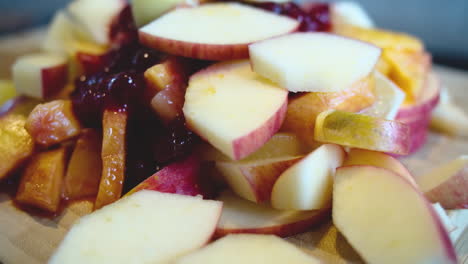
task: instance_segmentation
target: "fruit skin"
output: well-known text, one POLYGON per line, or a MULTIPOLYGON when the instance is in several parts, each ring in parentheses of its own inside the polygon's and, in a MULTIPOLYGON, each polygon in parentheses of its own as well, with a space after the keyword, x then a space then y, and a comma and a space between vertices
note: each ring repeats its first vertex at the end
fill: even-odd
POLYGON ((77 136, 81 130, 81 126, 73 111, 71 101, 67 100, 56 100, 46 103, 37 105, 30 114, 25 125, 26 130, 29 132, 37 144, 47 147, 64 141, 77 136))
POLYGON ((66 168, 67 156, 67 149, 63 147, 61 148, 39 153, 34 156, 28 164, 22 175, 19 187, 16 195, 15 200, 22 204, 39 208, 53 213, 57 212, 60 203, 62 183, 66 168))
POLYGON ((305 232, 311 228, 325 222, 329 217, 329 210, 302 211, 286 210, 279 210, 272 208, 268 205, 262 204, 256 204, 238 197, 229 191, 225 191, 216 199, 223 202, 223 210, 215 233, 215 237, 221 237, 230 234, 242 233, 263 234, 273 234, 282 237, 292 236, 301 233, 305 232))
POLYGON ((283 131, 292 132, 300 137, 300 139, 312 146, 318 145, 314 138, 314 130, 316 118, 321 112, 331 109, 341 110, 351 112, 358 112, 371 106, 376 100, 374 75, 369 76, 357 82, 347 89, 339 92, 332 92, 328 93, 322 92, 312 92, 300 94, 294 96, 290 96, 286 116, 281 129, 283 131))
POLYGON ((0 182, 9 176, 10 172, 19 166, 28 158, 32 155, 34 148, 34 141, 24 127, 26 120, 24 116, 18 115, 8 115, 0 118, 0 182))
POLYGON ((397 174, 386 169, 369 166, 356 165, 337 168, 334 185, 332 218, 335 225, 366 262, 373 263, 457 263, 456 253, 447 232, 433 207, 424 197, 422 193, 406 180, 397 174), (373 235, 371 236, 361 233, 362 227, 373 235), (391 216, 393 217, 382 217, 382 215, 391 216))

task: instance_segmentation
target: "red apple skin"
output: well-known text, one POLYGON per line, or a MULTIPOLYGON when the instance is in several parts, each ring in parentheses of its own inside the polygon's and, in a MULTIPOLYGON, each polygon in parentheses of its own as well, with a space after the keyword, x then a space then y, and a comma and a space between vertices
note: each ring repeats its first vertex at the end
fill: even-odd
POLYGON ((46 68, 41 70, 42 82, 42 89, 43 98, 49 98, 54 95, 58 93, 66 84, 67 80, 68 69, 68 65, 62 64, 54 67, 46 68))
POLYGON ((468 192, 466 186, 468 186, 468 166, 464 166, 464 168, 460 170, 454 175, 441 184, 430 190, 425 193, 426 197, 432 202, 441 204, 443 208, 448 209, 468 209, 468 192))

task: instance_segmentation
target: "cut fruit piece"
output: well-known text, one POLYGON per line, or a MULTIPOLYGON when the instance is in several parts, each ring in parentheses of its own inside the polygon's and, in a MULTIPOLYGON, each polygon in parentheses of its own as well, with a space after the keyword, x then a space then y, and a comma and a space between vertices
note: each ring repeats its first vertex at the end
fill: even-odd
POLYGON ((321 113, 317 118, 315 129, 315 140, 326 143, 332 143, 350 147, 386 152, 402 155, 408 154, 410 146, 410 129, 408 125, 395 121, 376 118, 360 114, 357 114, 334 110, 330 110, 321 113))
POLYGON ((271 195, 271 204, 273 208, 291 210, 316 210, 330 208, 332 195, 333 177, 336 168, 342 165, 345 156, 345 152, 340 146, 329 144, 325 144, 316 149, 300 161, 282 173, 274 184, 271 195))
POLYGON ((75 0, 70 3, 68 7, 68 12, 77 23, 77 25, 81 26, 83 31, 89 34, 93 41, 99 44, 109 44, 111 39, 111 28, 112 24, 118 17, 121 11, 127 6, 127 2, 123 0, 101 0, 97 1, 93 0, 75 0))
POLYGON ((144 45, 171 54, 205 60, 227 60, 249 58, 248 45, 255 42, 295 31, 299 25, 298 21, 290 18, 238 3, 210 3, 192 8, 178 8, 166 14, 145 26, 139 29, 139 40, 144 45))
POLYGON ((156 1, 150 0, 131 0, 132 12, 135 23, 137 27, 141 27, 159 17, 172 9, 179 7, 187 7, 196 6, 199 1, 197 0, 160 0, 156 1))
POLYGON ((440 95, 440 102, 434 109, 432 113, 430 124, 431 128, 441 132, 446 133, 450 135, 468 137, 468 114, 460 107, 453 102, 448 93, 447 89, 442 89, 440 95))
POLYGON ((122 191, 125 173, 126 151, 126 131, 128 119, 128 112, 124 110, 110 110, 108 109, 104 111, 102 121, 103 125, 102 150, 101 152, 102 168, 101 178, 98 192, 95 203, 95 209, 98 209, 119 199, 121 195, 122 191))
POLYGON ((356 165, 368 165, 387 169, 392 171, 402 176, 407 180, 414 186, 418 187, 414 178, 405 166, 395 158, 385 153, 368 150, 360 149, 351 149, 343 163, 343 166, 356 165))
POLYGON ((65 199, 77 199, 85 197, 95 196, 98 191, 102 170, 101 152, 102 140, 96 130, 90 129, 84 129, 77 141, 69 162, 63 185, 63 195, 65 199))
POLYGON ((215 235, 217 237, 223 236, 228 234, 239 233, 273 234, 283 237, 295 235, 306 231, 315 226, 320 224, 329 217, 329 210, 304 211, 286 210, 277 210, 263 204, 256 204, 238 197, 229 191, 225 191, 216 199, 223 202, 223 208, 220 220, 217 227, 215 235))
POLYGON ((160 118, 160 119, 166 123, 169 123, 179 117, 183 115, 184 98, 186 89, 186 84, 182 85, 169 87, 159 92, 152 98, 151 103, 152 108, 160 118))
POLYGON ((169 56, 164 62, 155 65, 147 69, 144 73, 145 80, 149 90, 152 90, 148 94, 151 98, 158 93, 170 87, 177 88, 175 87, 186 86, 187 79, 187 71, 185 68, 185 61, 179 57, 174 56, 169 56))
POLYGON ((271 193, 273 186, 280 175, 287 169, 302 159, 302 156, 297 157, 287 157, 267 159, 260 159, 252 161, 224 162, 216 162, 216 168, 223 177, 232 190, 242 198, 258 203, 266 202, 270 200, 271 193))
POLYGON ((351 1, 343 1, 341 2, 336 2, 331 5, 331 9, 332 23, 335 27, 340 24, 351 25, 357 26, 365 28, 374 28, 374 23, 364 9, 359 3, 351 1))
POLYGON ((222 203, 215 201, 203 200, 199 197, 195 197, 172 194, 166 194, 153 191, 143 190, 132 195, 123 198, 117 202, 82 218, 72 227, 50 260, 50 264, 75 263, 86 263, 90 264, 107 263, 170 263, 179 256, 186 254, 208 243, 214 232, 222 210, 222 203))
POLYGON ((287 90, 280 88, 253 72, 252 72, 248 61, 236 61, 216 64, 193 75, 190 80, 185 96, 185 102, 183 110, 188 125, 191 129, 226 155, 235 160, 239 160, 249 155, 257 150, 269 140, 280 128, 285 116, 287 108, 288 94, 287 90))
POLYGON ((50 146, 64 141, 76 136, 80 133, 81 127, 73 111, 72 102, 69 100, 57 100, 46 103, 37 105, 30 114, 28 118, 25 126, 35 141, 37 143, 44 146, 50 146))
POLYGON ((376 100, 372 106, 363 110, 359 113, 371 116, 382 118, 389 120, 394 120, 405 98, 405 93, 401 89, 385 76, 379 72, 375 70, 375 88, 376 100))
POLYGON ((19 166, 28 158, 32 155, 34 147, 34 141, 24 127, 26 122, 25 116, 17 115, 10 115, 0 118, 0 182, 8 176, 10 172, 19 166))
POLYGON ((369 263, 457 263, 456 255, 448 235, 435 211, 422 194, 407 181, 395 173, 386 169, 369 166, 348 166, 337 169, 333 192, 333 222, 339 230, 358 253, 369 263))
POLYGON ((181 161, 170 164, 146 179, 134 188, 128 193, 125 195, 129 195, 135 192, 145 189, 167 193, 171 193, 194 196, 203 194, 200 188, 200 161, 193 154, 187 158, 181 161))
POLYGON ((316 145, 314 138, 314 130, 316 118, 321 112, 331 109, 341 110, 351 112, 357 112, 372 106, 376 100, 374 75, 372 74, 357 82, 347 89, 337 92, 312 92, 300 94, 296 96, 290 96, 288 106, 286 117, 283 123, 282 130, 292 132, 300 137, 301 140, 312 146, 316 145))
POLYGON ((249 46, 249 52, 253 70, 257 73, 269 79, 292 92, 337 92, 348 88, 373 72, 382 51, 378 47, 359 41, 327 33, 308 32, 290 34, 262 41, 249 46))
POLYGON ((421 189, 429 200, 435 203, 439 203, 446 209, 458 209, 463 208, 468 209, 468 194, 467 190, 468 186, 468 156, 460 156, 460 157, 445 164, 435 169, 428 173, 417 178, 417 182, 421 189))
POLYGON ((19 187, 15 199, 20 203, 26 205, 31 206, 55 213, 58 210, 61 196, 61 185, 65 173, 67 158, 66 159, 67 150, 63 146, 62 148, 36 154, 28 164, 22 175, 19 187))
POLYGON ((67 79, 67 61, 66 57, 60 55, 49 53, 38 53, 23 56, 17 59, 15 63, 12 67, 14 85, 16 88, 18 94, 20 94, 42 99, 49 98, 60 91, 65 86, 67 79))
POLYGON ((0 117, 2 117, 8 115, 21 115, 27 117, 31 112, 41 101, 37 99, 31 97, 23 96, 18 96, 11 99, 9 100, 2 105, 0 107, 0 117))
POLYGON ((0 80, 0 106, 1 106, 6 102, 11 99, 15 97, 16 93, 16 91, 13 82, 10 80, 0 80))
POLYGON ((177 264, 215 264, 222 263, 227 264, 250 263, 267 263, 271 264, 282 263, 309 264, 316 264, 321 263, 318 259, 308 254, 291 244, 277 237, 270 235, 263 235, 244 234, 240 235, 229 235, 199 250, 182 257, 175 262, 177 264))

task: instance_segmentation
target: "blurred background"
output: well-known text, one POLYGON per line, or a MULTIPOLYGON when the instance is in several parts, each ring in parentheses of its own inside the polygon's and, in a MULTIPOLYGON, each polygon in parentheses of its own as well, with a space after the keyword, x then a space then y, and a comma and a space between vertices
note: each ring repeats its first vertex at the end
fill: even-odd
MULTIPOLYGON (((434 56, 434 62, 463 69, 468 69, 468 0, 355 0, 364 7, 379 27, 410 33, 423 39, 428 49, 434 56)), ((56 10, 65 6, 71 0, 18 0, 14 1, 0 0, 0 38, 13 33, 31 29, 38 26, 46 24, 56 10)))

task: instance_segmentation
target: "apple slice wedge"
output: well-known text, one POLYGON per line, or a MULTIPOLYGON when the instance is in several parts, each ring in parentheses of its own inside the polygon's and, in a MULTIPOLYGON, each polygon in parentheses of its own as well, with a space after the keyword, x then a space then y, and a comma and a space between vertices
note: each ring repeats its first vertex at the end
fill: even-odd
POLYGON ((197 6, 199 1, 197 0, 160 0, 156 1, 150 0, 131 0, 132 12, 133 17, 135 21, 136 27, 141 27, 159 17, 172 9, 179 7, 188 7, 197 6))
POLYGON ((269 79, 292 92, 337 92, 345 89, 372 73, 381 55, 381 49, 371 44, 327 33, 308 32, 306 33, 295 33, 282 36, 255 43, 249 46, 250 61, 255 72, 269 79))
POLYGON ((273 234, 282 237, 290 236, 304 232, 312 227, 321 223, 329 217, 329 210, 298 211, 294 210, 280 210, 274 209, 267 205, 261 204, 256 204, 241 198, 229 191, 225 191, 216 199, 223 202, 223 208, 220 220, 216 229, 215 237, 218 237, 234 233, 244 233, 273 234))
POLYGON ((185 96, 183 111, 188 127, 233 160, 239 160, 254 152, 267 142, 280 128, 285 116, 287 108, 288 91, 275 85, 251 71, 249 61, 242 61, 226 62, 213 65, 191 76, 185 96))
POLYGON ((333 175, 337 167, 341 166, 345 156, 345 152, 340 146, 331 144, 324 144, 309 154, 300 161, 295 164, 282 173, 274 184, 271 194, 271 204, 273 208, 291 210, 317 210, 329 208, 331 203, 333 180, 333 175))
POLYGON ((41 99, 49 98, 60 91, 65 86, 67 79, 67 61, 66 57, 60 55, 49 53, 37 53, 33 54, 25 55, 17 59, 15 63, 12 67, 14 86, 16 87, 17 93, 41 99))
POLYGON ((369 166, 347 166, 337 169, 333 191, 333 222, 339 230, 353 247, 363 258, 368 263, 457 263, 457 258, 448 234, 432 206, 425 198, 423 194, 400 176, 393 172, 386 169, 369 166))
POLYGON ((170 263, 179 256, 186 254, 208 243, 214 232, 222 210, 222 203, 215 201, 203 200, 199 197, 195 197, 163 193, 146 190, 142 190, 81 218, 69 231, 50 260, 50 264, 75 263, 116 263, 170 263))
POLYGON ((421 189, 429 200, 435 203, 440 203, 444 209, 468 209, 468 194, 467 190, 468 186, 468 156, 460 156, 460 157, 432 170, 431 172, 417 177, 417 182, 421 189))
POLYGON ((168 13, 139 29, 139 40, 144 45, 171 54, 205 60, 227 60, 248 58, 248 45, 254 42, 296 31, 300 22, 290 18, 238 3, 209 3, 197 7, 189 8, 178 8, 168 13))
POLYGON ((316 264, 321 263, 318 259, 308 254, 291 244, 277 237, 270 235, 239 234, 237 235, 229 235, 199 250, 182 257, 173 263, 178 264, 215 264, 222 263, 226 264, 249 263, 257 263, 280 264, 286 263, 303 264, 316 264))
POLYGON ((430 127, 435 130, 451 135, 466 137, 468 137, 468 114, 459 106, 453 101, 446 87, 445 89, 441 89, 440 96, 440 102, 434 109, 432 113, 430 123, 430 127))
POLYGON ((325 143, 332 143, 350 147, 386 152, 403 155, 408 154, 410 145, 410 130, 408 125, 400 122, 377 118, 364 115, 334 110, 330 110, 321 113, 317 118, 315 129, 315 140, 325 143))

